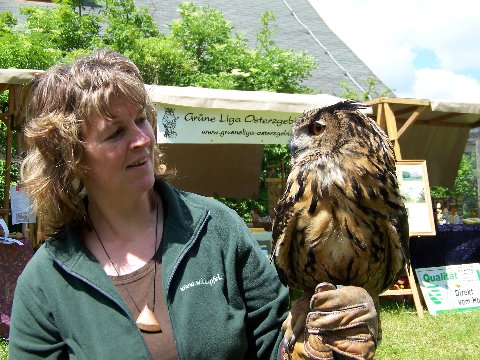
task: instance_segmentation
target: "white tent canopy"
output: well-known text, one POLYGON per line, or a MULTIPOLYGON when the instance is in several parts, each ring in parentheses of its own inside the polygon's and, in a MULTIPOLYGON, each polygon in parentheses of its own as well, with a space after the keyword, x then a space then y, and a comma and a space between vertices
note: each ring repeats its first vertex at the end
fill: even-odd
POLYGON ((397 151, 401 148, 401 157, 405 160, 426 160, 427 164, 430 186, 440 185, 449 187, 453 185, 469 134, 470 129, 480 126, 480 103, 470 103, 423 99, 391 98, 378 98, 366 103, 373 108, 377 121, 387 132, 391 140, 398 146, 397 151))
POLYGON ((342 100, 341 98, 325 94, 310 95, 308 94, 289 94, 264 91, 248 91, 226 90, 192 87, 179 87, 169 86, 147 85, 147 90, 153 103, 161 103, 185 106, 207 108, 216 108, 246 110, 265 110, 281 112, 292 112, 301 113, 306 109, 311 109, 330 105, 342 100))
POLYGON ((8 84, 13 85, 15 84, 20 85, 24 85, 28 83, 34 79, 35 75, 43 73, 43 70, 25 69, 16 69, 10 68, 12 69, 0 69, 0 84, 8 84))

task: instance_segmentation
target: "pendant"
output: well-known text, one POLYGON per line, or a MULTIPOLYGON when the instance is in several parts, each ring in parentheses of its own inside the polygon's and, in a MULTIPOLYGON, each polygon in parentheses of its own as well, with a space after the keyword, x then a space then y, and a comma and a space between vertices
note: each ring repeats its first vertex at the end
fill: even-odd
POLYGON ((160 324, 158 322, 154 314, 146 304, 145 306, 138 317, 136 321, 137 327, 141 330, 148 332, 160 332, 161 330, 160 324))

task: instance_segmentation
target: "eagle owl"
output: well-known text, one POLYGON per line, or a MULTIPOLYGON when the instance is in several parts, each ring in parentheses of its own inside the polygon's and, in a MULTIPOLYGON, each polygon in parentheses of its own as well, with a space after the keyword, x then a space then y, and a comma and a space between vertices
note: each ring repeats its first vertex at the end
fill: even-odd
POLYGON ((312 294, 317 284, 327 282, 337 285, 350 285, 362 287, 370 294, 378 307, 378 295, 392 285, 408 259, 408 230, 407 213, 400 194, 396 176, 393 146, 384 132, 376 123, 361 112, 362 106, 355 102, 345 101, 323 108, 309 111, 297 120, 292 129, 291 150, 291 169, 284 194, 276 205, 272 231, 273 243, 273 260, 282 281, 295 289, 303 290, 305 294, 312 294))

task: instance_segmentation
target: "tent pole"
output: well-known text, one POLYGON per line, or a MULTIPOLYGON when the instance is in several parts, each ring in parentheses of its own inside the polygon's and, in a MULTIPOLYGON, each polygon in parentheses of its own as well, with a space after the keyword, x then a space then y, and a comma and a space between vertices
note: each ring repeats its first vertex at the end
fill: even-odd
MULTIPOLYGON (((390 106, 386 101, 379 104, 377 114, 377 122, 380 126, 384 125, 387 134, 394 146, 394 150, 397 162, 402 159, 397 133, 397 128, 395 115, 390 106)), ((407 264, 405 267, 405 271, 410 285, 410 289, 390 289, 380 295, 383 296, 395 296, 412 295, 417 313, 417 314, 421 320, 424 316, 424 312, 419 293, 416 281, 413 274, 413 270, 411 266, 407 264)))

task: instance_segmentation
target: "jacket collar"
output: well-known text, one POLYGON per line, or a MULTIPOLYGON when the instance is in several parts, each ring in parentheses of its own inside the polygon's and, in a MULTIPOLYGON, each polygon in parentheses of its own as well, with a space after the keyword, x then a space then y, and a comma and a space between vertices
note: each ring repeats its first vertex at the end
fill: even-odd
MULTIPOLYGON (((165 216, 164 231, 162 239, 162 272, 165 286, 168 286, 179 263, 198 236, 197 235, 209 217, 208 210, 198 200, 197 196, 177 190, 163 181, 158 181, 155 185, 155 190, 161 195, 165 208, 165 216)), ((103 290, 111 297, 118 299, 118 293, 115 287, 91 252, 81 243, 81 229, 70 228, 58 237, 49 239, 45 244, 45 248, 53 257, 58 265, 66 271, 103 290)))

